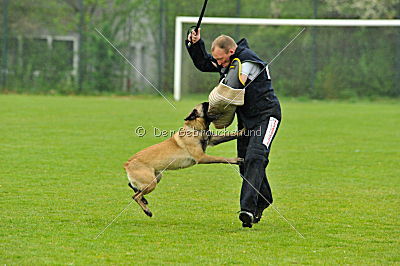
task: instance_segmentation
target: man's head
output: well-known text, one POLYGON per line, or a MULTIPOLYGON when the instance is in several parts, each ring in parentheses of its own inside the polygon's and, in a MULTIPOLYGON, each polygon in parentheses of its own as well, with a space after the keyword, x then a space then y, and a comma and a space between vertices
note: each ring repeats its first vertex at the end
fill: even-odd
POLYGON ((212 55, 217 61, 218 65, 220 65, 224 67, 227 67, 230 63, 230 56, 234 54, 236 50, 237 46, 237 45, 234 40, 230 37, 226 35, 221 35, 218 37, 213 41, 211 49, 212 55))

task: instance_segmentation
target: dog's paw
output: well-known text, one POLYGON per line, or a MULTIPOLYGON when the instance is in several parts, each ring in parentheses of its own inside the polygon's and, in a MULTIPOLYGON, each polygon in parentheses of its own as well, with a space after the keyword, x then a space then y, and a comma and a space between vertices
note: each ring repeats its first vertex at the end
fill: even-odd
POLYGON ((151 211, 149 210, 144 210, 145 214, 150 217, 154 216, 153 215, 151 211))
POLYGON ((235 159, 237 160, 236 163, 238 165, 243 165, 244 163, 244 158, 239 158, 239 157, 235 159))

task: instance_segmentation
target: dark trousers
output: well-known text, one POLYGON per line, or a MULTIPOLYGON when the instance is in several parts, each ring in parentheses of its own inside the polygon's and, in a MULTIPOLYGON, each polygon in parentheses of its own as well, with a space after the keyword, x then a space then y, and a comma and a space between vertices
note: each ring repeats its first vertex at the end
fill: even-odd
MULTIPOLYGON (((245 137, 238 139, 237 144, 238 157, 245 158, 244 164, 240 166, 240 172, 243 179, 240 197, 240 202, 241 210, 249 211, 254 214, 262 214, 262 211, 270 205, 273 201, 271 189, 266 174, 266 168, 269 162, 269 155, 272 143, 281 121, 273 117, 267 117, 269 118, 262 122, 247 133, 245 137)), ((239 128, 242 126, 239 120, 239 128)))

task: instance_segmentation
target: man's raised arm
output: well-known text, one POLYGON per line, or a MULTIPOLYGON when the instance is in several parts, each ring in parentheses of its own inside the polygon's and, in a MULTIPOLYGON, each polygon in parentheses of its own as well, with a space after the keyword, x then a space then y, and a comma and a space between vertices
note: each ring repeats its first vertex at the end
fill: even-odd
POLYGON ((197 33, 193 30, 188 36, 188 37, 185 41, 185 45, 192 60, 197 69, 203 72, 219 72, 219 69, 215 59, 211 55, 207 53, 203 40, 200 39, 200 28, 197 33), (191 45, 189 46, 189 42, 191 45))

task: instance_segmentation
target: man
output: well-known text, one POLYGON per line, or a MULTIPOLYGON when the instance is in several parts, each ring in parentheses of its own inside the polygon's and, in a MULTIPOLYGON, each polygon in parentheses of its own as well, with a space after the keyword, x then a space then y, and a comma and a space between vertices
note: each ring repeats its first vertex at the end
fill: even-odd
POLYGON ((259 222, 263 212, 273 201, 272 195, 265 171, 269 161, 269 155, 272 142, 276 134, 281 118, 280 104, 273 90, 270 76, 267 64, 258 57, 249 47, 246 39, 242 39, 236 43, 230 36, 222 35, 214 40, 211 47, 212 55, 206 52, 204 43, 200 36, 200 28, 197 32, 191 31, 185 43, 194 64, 201 72, 219 72, 221 81, 233 88, 240 89, 245 89, 244 104, 235 108, 238 119, 238 130, 245 128, 250 131, 248 135, 238 140, 237 145, 238 156, 245 159, 244 164, 239 167, 243 180, 240 197, 241 210, 238 218, 242 221, 242 226, 251 228, 253 224, 259 222), (241 67, 236 67, 237 62, 241 63, 241 67), (232 75, 233 70, 239 73, 232 75))

